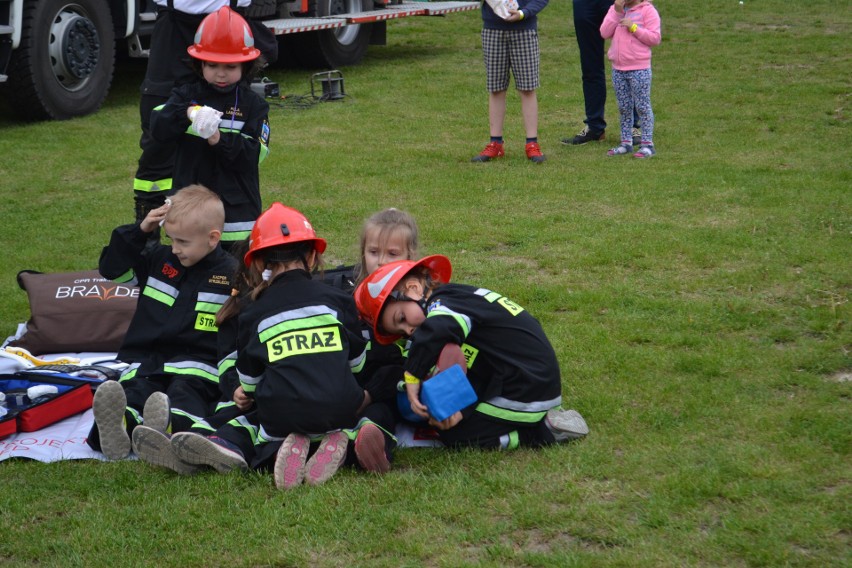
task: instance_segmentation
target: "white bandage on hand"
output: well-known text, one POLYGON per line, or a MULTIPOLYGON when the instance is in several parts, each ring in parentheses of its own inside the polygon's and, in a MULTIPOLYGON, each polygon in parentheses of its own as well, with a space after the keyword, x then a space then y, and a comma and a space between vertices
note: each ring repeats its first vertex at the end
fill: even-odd
POLYGON ((217 131, 222 113, 211 107, 207 106, 192 108, 189 113, 189 117, 192 122, 192 128, 201 138, 208 139, 217 131))

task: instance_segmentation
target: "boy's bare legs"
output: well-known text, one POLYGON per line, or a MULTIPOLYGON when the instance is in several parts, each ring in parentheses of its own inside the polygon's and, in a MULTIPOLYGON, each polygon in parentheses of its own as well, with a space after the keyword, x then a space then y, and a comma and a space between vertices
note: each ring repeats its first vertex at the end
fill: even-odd
POLYGON ((507 103, 506 104, 507 91, 489 92, 489 124, 491 137, 502 137, 507 103))
POLYGON ((535 90, 530 91, 519 91, 522 114, 527 139, 533 138, 537 138, 538 114, 537 94, 535 90))
POLYGON ((519 91, 522 115, 526 134, 526 143, 525 150, 527 158, 536 163, 540 163, 546 160, 541 151, 537 141, 538 111, 537 95, 535 90, 519 91))

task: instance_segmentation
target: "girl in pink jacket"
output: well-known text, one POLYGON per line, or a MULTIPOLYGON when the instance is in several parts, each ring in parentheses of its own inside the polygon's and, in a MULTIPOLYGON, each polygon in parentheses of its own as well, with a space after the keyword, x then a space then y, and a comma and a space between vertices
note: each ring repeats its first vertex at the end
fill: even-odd
POLYGON ((661 42, 660 17, 650 0, 615 0, 605 17, 600 29, 603 39, 613 38, 608 53, 612 66, 612 78, 620 115, 621 133, 621 144, 607 152, 609 156, 625 155, 633 152, 632 137, 633 113, 634 105, 641 121, 642 133, 640 148, 632 155, 636 158, 647 158, 655 155, 653 140, 654 118, 650 99, 651 85, 651 48, 661 42))

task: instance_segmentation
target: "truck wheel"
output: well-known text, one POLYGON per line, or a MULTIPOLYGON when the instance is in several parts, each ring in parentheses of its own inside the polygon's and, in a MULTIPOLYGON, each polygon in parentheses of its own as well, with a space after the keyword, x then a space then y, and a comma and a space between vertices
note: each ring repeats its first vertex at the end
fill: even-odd
MULTIPOLYGON (((297 56, 301 65, 310 68, 335 68, 354 65, 363 59, 369 44, 372 24, 359 24, 346 26, 338 29, 297 34, 298 52, 297 56)), ((318 17, 349 13, 357 13, 373 10, 373 0, 311 0, 311 7, 316 9, 312 13, 318 17)))
POLYGON ((265 17, 274 16, 277 12, 277 0, 252 0, 250 6, 245 9, 245 14, 247 18, 259 19, 265 17))
POLYGON ((41 0, 24 2, 21 45, 13 52, 9 67, 9 96, 12 107, 18 115, 30 120, 63 119, 89 114, 99 109, 106 97, 111 84, 115 62, 115 41, 113 24, 107 3, 97 0, 41 0))

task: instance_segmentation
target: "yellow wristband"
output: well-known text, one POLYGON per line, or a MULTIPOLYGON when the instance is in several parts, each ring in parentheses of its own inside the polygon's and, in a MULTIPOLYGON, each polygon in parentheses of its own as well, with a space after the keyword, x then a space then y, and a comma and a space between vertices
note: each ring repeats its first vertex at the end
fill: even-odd
POLYGON ((635 33, 638 28, 637 24, 635 23, 634 23, 629 27, 629 31, 632 33, 635 33))
POLYGON ((525 16, 522 10, 518 10, 519 15, 520 13, 520 17, 519 21, 523 20, 525 17, 525 16))
POLYGON ((410 373, 408 372, 404 372, 404 382, 407 384, 420 384, 422 381, 410 373))

